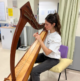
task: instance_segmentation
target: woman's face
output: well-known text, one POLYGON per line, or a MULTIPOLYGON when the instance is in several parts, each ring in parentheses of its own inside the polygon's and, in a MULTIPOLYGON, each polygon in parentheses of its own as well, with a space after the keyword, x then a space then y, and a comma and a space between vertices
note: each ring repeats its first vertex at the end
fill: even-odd
POLYGON ((46 19, 45 21, 45 26, 46 30, 52 30, 54 28, 54 24, 49 23, 46 19))

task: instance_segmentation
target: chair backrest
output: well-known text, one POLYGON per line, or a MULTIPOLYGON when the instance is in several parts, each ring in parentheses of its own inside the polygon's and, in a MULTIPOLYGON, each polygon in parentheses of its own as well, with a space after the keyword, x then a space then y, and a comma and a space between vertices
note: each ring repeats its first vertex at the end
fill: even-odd
POLYGON ((68 48, 67 46, 61 45, 59 50, 61 53, 61 58, 67 58, 68 48))

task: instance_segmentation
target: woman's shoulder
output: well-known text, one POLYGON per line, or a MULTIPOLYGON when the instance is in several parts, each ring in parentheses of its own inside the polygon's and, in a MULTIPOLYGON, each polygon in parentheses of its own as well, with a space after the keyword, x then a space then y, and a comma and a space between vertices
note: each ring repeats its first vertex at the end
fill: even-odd
POLYGON ((50 35, 50 39, 55 41, 56 42, 61 42, 61 37, 58 32, 56 32, 50 35))
POLYGON ((57 32, 56 31, 50 35, 52 38, 57 38, 61 39, 61 35, 57 32))
POLYGON ((61 35, 57 32, 56 31, 55 37, 61 39, 61 35))

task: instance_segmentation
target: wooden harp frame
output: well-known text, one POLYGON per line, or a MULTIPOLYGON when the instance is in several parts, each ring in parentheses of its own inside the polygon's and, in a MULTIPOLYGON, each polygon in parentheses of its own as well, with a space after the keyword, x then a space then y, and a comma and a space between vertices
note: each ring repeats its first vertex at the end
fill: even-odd
MULTIPOLYGON (((18 23, 13 37, 11 49, 10 58, 10 67, 12 80, 10 80, 7 78, 4 79, 4 81, 16 81, 15 72, 15 55, 17 44, 18 41, 21 33, 26 23, 29 22, 33 28, 34 28, 38 30, 43 28, 44 30, 44 23, 43 25, 39 25, 34 16, 32 10, 30 6, 30 3, 28 2, 20 8, 20 18, 18 23)), ((45 35, 43 39, 46 37, 47 33, 47 32, 43 35, 45 35)), ((25 81, 24 79, 23 81, 25 81)), ((36 55, 36 57, 37 57, 37 56, 36 55)), ((34 62, 35 62, 35 61, 34 60, 34 62)), ((29 74, 28 73, 28 75, 29 75, 29 74)), ((9 74, 9 76, 10 76, 10 75, 9 74)))

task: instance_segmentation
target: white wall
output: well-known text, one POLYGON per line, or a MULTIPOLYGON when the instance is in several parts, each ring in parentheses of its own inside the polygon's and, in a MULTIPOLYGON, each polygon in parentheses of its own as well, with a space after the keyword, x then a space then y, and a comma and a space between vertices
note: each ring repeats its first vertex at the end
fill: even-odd
MULTIPOLYGON (((13 8, 13 17, 9 17, 10 19, 9 19, 11 23, 11 19, 12 20, 15 18, 19 21, 20 15, 20 9, 23 5, 29 1, 32 9, 34 12, 34 0, 17 0, 17 8, 14 8, 12 2, 12 0, 8 0, 8 8, 13 8)), ((27 25, 29 25, 28 23, 27 25)))
MULTIPOLYGON (((45 18, 48 14, 48 11, 51 10, 56 10, 57 12, 57 5, 59 1, 60 0, 39 0, 39 23, 44 23, 45 22, 45 18)), ((41 33, 42 29, 37 32, 41 33)))
MULTIPOLYGON (((0 2, 4 2, 5 6, 5 11, 6 12, 7 4, 7 0, 0 0, 0 2)), ((0 23, 6 23, 7 21, 7 13, 4 14, 6 15, 6 21, 0 21, 0 23)))
MULTIPOLYGON (((47 15, 47 11, 51 9, 57 10, 57 4, 59 2, 59 0, 17 0, 17 2, 18 4, 17 4, 18 8, 14 8, 12 4, 12 0, 0 0, 0 3, 1 1, 5 3, 5 11, 6 13, 5 14, 6 15, 6 21, 0 21, 0 23, 10 23, 11 21, 13 21, 14 18, 16 18, 19 19, 19 16, 20 16, 20 10, 19 10, 22 5, 24 5, 27 1, 30 1, 31 7, 32 8, 34 15, 37 15, 38 2, 39 3, 39 23, 42 23, 45 22, 45 18, 47 15), (9 17, 7 13, 7 8, 13 8, 13 17, 9 17), (41 11, 45 11, 43 12, 43 15, 41 15, 41 11)), ((80 14, 78 18, 78 24, 77 24, 76 36, 80 36, 80 14)), ((80 7, 79 7, 80 8, 80 7)), ((80 10, 80 9, 79 9, 80 10)), ((28 25, 28 24, 27 25, 28 25)))
POLYGON ((59 1, 60 0, 39 0, 39 23, 41 23, 45 22, 45 18, 48 14, 48 11, 51 10, 56 10, 57 12, 57 5, 59 1))
POLYGON ((34 5, 35 3, 34 8, 34 15, 37 15, 37 20, 39 23, 39 0, 34 0, 34 5))
MULTIPOLYGON (((12 0, 7 0, 7 4, 8 4, 7 8, 12 8, 13 9, 13 16, 11 17, 11 16, 8 16, 7 21, 8 21, 8 23, 13 23, 14 22, 14 19, 18 20, 19 16, 18 15, 19 12, 18 11, 19 11, 18 7, 17 8, 13 7, 13 3, 12 0)), ((18 5, 17 6, 18 6, 18 5)))
POLYGON ((0 1, 3 1, 5 4, 5 9, 6 21, 0 21, 0 23, 8 23, 13 22, 13 20, 14 18, 18 19, 18 16, 15 14, 18 13, 18 8, 14 8, 12 2, 12 0, 1 0, 0 1), (13 17, 8 16, 8 8, 12 8, 13 10, 13 17))
MULTIPOLYGON (((30 2, 31 8, 32 10, 34 15, 37 15, 37 9, 39 2, 39 0, 22 0, 18 0, 18 7, 19 9, 28 1, 30 2)), ((20 11, 19 11, 18 16, 20 16, 20 11)), ((26 25, 29 26, 30 26, 28 22, 26 25)))
MULTIPOLYGON (((34 0, 17 0, 18 2, 18 9, 19 9, 26 3, 29 1, 32 9, 34 13, 34 0)), ((19 11, 18 16, 20 16, 20 9, 19 11)))
MULTIPOLYGON (((6 21, 0 21, 0 23, 10 23, 14 21, 12 20, 16 18, 16 20, 19 20, 20 14, 20 9, 25 3, 29 1, 32 9, 33 13, 35 12, 35 16, 37 12, 37 7, 36 9, 38 2, 39 4, 39 0, 17 0, 17 8, 14 8, 13 5, 12 0, 0 0, 1 1, 5 2, 5 9, 6 15, 5 13, 6 17, 6 21), (8 16, 8 12, 7 14, 8 8, 12 8, 13 10, 13 17, 8 16)), ((28 23, 26 24, 29 26, 30 26, 28 23)))
MULTIPOLYGON (((44 23, 45 22, 45 18, 47 15, 47 11, 51 9, 57 10, 57 2, 58 4, 59 0, 39 0, 39 23, 44 23), (43 14, 42 12, 43 10, 43 14)), ((79 15, 78 19, 76 32, 76 36, 80 36, 80 15, 79 15)), ((79 6, 79 12, 80 10, 80 4, 79 6)))

